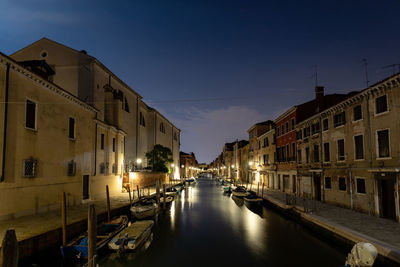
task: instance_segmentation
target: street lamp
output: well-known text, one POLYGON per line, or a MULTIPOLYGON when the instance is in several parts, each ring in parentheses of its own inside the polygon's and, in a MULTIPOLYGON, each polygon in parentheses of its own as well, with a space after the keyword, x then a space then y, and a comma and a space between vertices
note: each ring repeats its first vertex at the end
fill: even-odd
POLYGON ((234 168, 234 165, 231 165, 231 168, 234 168))
POLYGON ((184 168, 184 165, 181 165, 181 168, 184 168))
POLYGON ((249 164, 250 166, 253 165, 253 161, 249 161, 249 164))
POLYGON ((172 169, 174 167, 176 166, 173 164, 171 164, 172 169))

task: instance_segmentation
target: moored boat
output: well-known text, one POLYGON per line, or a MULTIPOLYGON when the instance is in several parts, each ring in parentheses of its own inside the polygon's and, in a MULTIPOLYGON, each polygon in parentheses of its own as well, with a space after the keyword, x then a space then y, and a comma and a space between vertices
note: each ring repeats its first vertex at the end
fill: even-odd
POLYGON ((249 192, 247 192, 245 187, 243 186, 240 186, 236 187, 233 191, 232 189, 232 194, 237 197, 244 197, 249 194, 247 193, 249 192))
POLYGON ((113 250, 119 250, 117 251, 128 250, 134 250, 141 246, 144 242, 151 234, 151 230, 154 224, 154 220, 145 220, 141 221, 137 221, 132 224, 123 230, 117 235, 108 243, 108 247, 113 250))
POLYGON ((138 219, 142 219, 156 215, 158 211, 158 205, 154 199, 150 198, 146 198, 140 200, 132 206, 130 210, 132 215, 136 218, 138 219))
MULTIPOLYGON (((174 197, 167 194, 169 193, 167 191, 165 200, 166 204, 171 204, 174 199, 174 197)), ((163 193, 160 193, 160 196, 159 201, 160 205, 163 204, 164 200, 164 196, 163 193)))
MULTIPOLYGON (((125 228, 126 228, 128 224, 128 220, 127 216, 123 215, 109 222, 105 223, 98 227, 97 231, 97 235, 96 250, 97 253, 105 247, 111 239, 125 228)), ((66 246, 60 246, 61 253, 64 258, 75 258, 73 257, 82 258, 88 258, 88 233, 86 232, 70 241, 66 246)))
POLYGON ((224 192, 227 193, 231 193, 232 191, 232 189, 230 185, 227 185, 223 187, 224 192))
POLYGON ((244 197, 244 201, 249 204, 257 205, 261 205, 263 203, 263 199, 260 197, 259 197, 255 194, 249 194, 244 197))

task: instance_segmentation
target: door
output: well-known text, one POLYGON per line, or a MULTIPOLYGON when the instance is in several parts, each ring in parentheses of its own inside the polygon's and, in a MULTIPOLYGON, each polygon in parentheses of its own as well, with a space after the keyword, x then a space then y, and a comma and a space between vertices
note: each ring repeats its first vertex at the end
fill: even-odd
POLYGON ((83 175, 83 199, 89 199, 89 175, 83 175))
POLYGON ((380 190, 381 196, 380 194, 381 204, 381 217, 395 220, 396 219, 395 208, 394 185, 395 185, 394 179, 381 179, 380 182, 380 190))
POLYGON ((292 178, 293 191, 291 192, 296 193, 296 184, 297 186, 296 179, 296 175, 293 175, 292 178))
POLYGON ((321 201, 321 179, 320 174, 316 174, 315 172, 314 177, 314 196, 316 200, 321 201))

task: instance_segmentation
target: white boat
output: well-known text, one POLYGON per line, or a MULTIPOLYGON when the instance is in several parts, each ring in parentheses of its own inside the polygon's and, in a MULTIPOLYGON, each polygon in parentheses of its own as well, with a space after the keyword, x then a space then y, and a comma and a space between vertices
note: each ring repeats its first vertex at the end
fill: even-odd
POLYGON ((157 204, 154 199, 143 199, 133 205, 130 210, 132 215, 137 219, 141 219, 154 216, 157 214, 159 209, 157 204))
POLYGON ((126 250, 134 250, 141 246, 146 239, 151 235, 151 230, 154 224, 154 220, 145 220, 143 221, 137 221, 132 224, 123 230, 108 243, 108 247, 113 250, 119 250, 117 251, 126 250))
MULTIPOLYGON (((168 204, 173 203, 171 202, 175 199, 173 197, 168 195, 168 191, 165 199, 166 204, 168 204)), ((161 205, 164 203, 164 198, 162 195, 159 199, 160 206, 161 205)))

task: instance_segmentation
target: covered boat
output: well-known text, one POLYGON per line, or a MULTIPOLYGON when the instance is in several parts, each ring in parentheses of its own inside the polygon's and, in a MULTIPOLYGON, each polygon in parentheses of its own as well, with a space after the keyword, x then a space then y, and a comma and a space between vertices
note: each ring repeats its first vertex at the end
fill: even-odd
MULTIPOLYGON (((97 253, 104 248, 111 239, 125 228, 126 228, 128 224, 128 220, 127 216, 123 215, 109 222, 104 223, 97 228, 97 234, 96 251, 97 253)), ((88 233, 86 232, 75 238, 65 246, 61 246, 61 253, 64 258, 75 258, 73 257, 82 258, 88 258, 88 233)))
POLYGON ((249 204, 257 205, 261 205, 263 203, 263 199, 262 198, 257 196, 257 195, 253 193, 254 194, 248 194, 248 195, 244 197, 244 201, 249 204))
POLYGON ((233 191, 232 189, 232 194, 237 197, 244 197, 249 194, 247 193, 249 192, 247 192, 245 187, 243 186, 240 186, 236 187, 233 191))
POLYGON ((145 199, 141 199, 132 206, 130 210, 132 215, 136 218, 138 219, 142 219, 156 215, 158 212, 158 205, 154 199, 150 198, 143 198, 145 199))
POLYGON ((137 221, 132 224, 123 230, 117 235, 108 243, 108 247, 113 250, 119 250, 117 251, 128 250, 134 250, 141 246, 148 238, 151 234, 151 230, 154 224, 154 220, 145 220, 141 221, 137 221))

